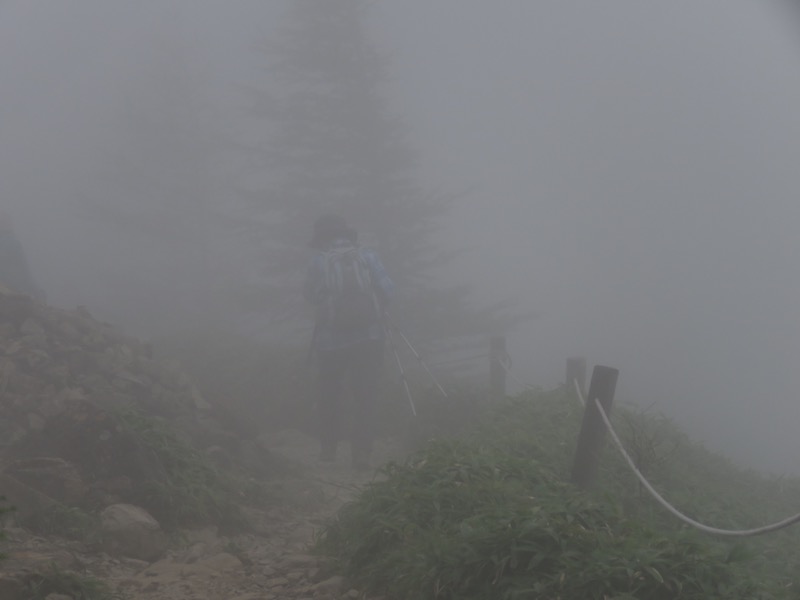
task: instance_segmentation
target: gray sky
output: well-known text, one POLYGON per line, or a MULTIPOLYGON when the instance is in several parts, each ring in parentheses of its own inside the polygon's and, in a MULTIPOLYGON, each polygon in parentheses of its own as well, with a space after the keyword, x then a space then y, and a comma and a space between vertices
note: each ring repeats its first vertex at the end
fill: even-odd
POLYGON ((717 447, 722 446, 737 458, 791 470, 800 449, 793 427, 800 417, 796 368, 800 361, 800 279, 797 272, 800 177, 800 78, 797 22, 765 3, 739 2, 601 3, 509 2, 464 1, 385 3, 382 7, 398 65, 397 91, 412 116, 426 157, 427 177, 460 189, 474 182, 481 190, 466 203, 458 227, 470 230, 483 247, 472 259, 487 266, 484 282, 540 312, 541 317, 511 339, 520 378, 549 385, 563 377, 564 357, 575 354, 621 369, 619 395, 655 405, 717 447))
MULTIPOLYGON (((800 363, 800 282, 795 261, 800 252, 800 171, 796 167, 800 153, 800 23, 766 2, 743 0, 676 1, 663 3, 451 0, 377 2, 373 20, 375 40, 394 57, 392 106, 412 126, 412 141, 420 151, 423 181, 430 186, 458 190, 475 187, 453 215, 446 241, 468 240, 479 248, 444 277, 474 282, 478 299, 513 298, 542 316, 509 337, 518 377, 549 388, 561 379, 567 355, 621 368, 619 394, 675 416, 693 434, 751 464, 795 471, 800 444, 794 425, 800 421, 797 368, 800 363)), ((238 131, 236 84, 253 76, 252 46, 258 33, 271 30, 279 2, 188 0, 138 2, 83 0, 73 2, 8 0, 0 6, 0 81, 5 95, 0 111, 0 194, 14 214, 40 278, 58 302, 91 304, 93 285, 85 264, 96 264, 102 237, 70 217, 75 195, 113 145, 119 105, 130 95, 155 37, 176 33, 225 129, 238 131)))

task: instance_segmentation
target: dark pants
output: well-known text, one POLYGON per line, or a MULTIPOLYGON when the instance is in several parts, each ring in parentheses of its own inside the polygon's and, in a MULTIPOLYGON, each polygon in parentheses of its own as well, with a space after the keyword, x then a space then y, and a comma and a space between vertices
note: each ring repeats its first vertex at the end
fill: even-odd
POLYGON ((334 454, 339 441, 343 439, 345 382, 349 383, 349 387, 353 401, 352 429, 350 435, 352 454, 354 461, 366 461, 371 453, 374 439, 374 417, 379 385, 379 379, 383 360, 384 342, 371 340, 362 342, 340 349, 318 352, 319 375, 318 432, 322 453, 334 454))

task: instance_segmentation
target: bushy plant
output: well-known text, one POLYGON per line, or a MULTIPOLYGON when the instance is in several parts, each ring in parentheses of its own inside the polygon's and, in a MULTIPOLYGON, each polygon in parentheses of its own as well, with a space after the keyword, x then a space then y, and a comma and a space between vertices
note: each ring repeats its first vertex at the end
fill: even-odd
MULTIPOLYGON (((339 558, 342 571, 369 590, 399 599, 423 598, 477 600, 503 598, 559 599, 745 599, 790 597, 786 579, 764 578, 762 572, 750 570, 753 546, 720 544, 663 517, 642 518, 642 511, 628 512, 624 507, 632 501, 643 502, 629 473, 624 476, 620 459, 607 448, 604 484, 594 496, 580 493, 567 482, 582 410, 575 402, 557 393, 525 396, 499 405, 475 431, 461 439, 434 441, 403 464, 391 464, 384 469, 384 478, 370 485, 330 523, 318 540, 317 550, 339 558)), ((667 460, 652 462, 654 476, 663 478, 667 460)), ((677 452, 675 444, 669 443, 670 452, 677 452)))
POLYGON ((234 528, 244 525, 243 517, 231 495, 232 483, 218 473, 203 454, 176 434, 166 421, 130 410, 120 413, 120 423, 131 431, 156 459, 160 467, 159 476, 144 482, 139 486, 135 500, 150 512, 166 529, 212 522, 234 528))
POLYGON ((69 507, 62 504, 54 504, 45 508, 29 513, 21 521, 21 525, 40 535, 53 535, 85 542, 92 542, 98 538, 100 529, 99 516, 88 513, 76 507, 69 507))

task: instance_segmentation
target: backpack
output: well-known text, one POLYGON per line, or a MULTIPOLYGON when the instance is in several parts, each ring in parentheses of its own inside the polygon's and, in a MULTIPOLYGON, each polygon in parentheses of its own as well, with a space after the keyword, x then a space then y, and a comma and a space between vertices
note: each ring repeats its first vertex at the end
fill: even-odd
POLYGON ((323 269, 326 289, 328 293, 328 322, 334 332, 348 332, 368 329, 373 324, 380 320, 379 304, 373 288, 371 270, 366 258, 360 248, 351 246, 331 249, 323 255, 323 269))

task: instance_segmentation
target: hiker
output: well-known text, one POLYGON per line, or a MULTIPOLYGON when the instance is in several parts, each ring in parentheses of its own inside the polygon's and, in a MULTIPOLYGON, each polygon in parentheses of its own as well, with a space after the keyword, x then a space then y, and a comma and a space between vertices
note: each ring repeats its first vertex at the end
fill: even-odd
POLYGON ((45 301, 45 294, 35 283, 31 275, 23 248, 15 233, 10 216, 0 209, 0 284, 16 292, 26 294, 40 301, 45 301))
POLYGON ((315 221, 311 245, 317 252, 308 268, 303 291, 304 298, 317 308, 312 346, 318 367, 318 433, 320 444, 320 461, 335 462, 338 443, 342 438, 344 384, 347 379, 354 404, 352 430, 350 436, 352 464, 358 470, 368 470, 374 439, 374 414, 385 341, 384 312, 395 287, 376 253, 358 245, 356 232, 340 215, 323 215, 315 221))

